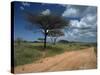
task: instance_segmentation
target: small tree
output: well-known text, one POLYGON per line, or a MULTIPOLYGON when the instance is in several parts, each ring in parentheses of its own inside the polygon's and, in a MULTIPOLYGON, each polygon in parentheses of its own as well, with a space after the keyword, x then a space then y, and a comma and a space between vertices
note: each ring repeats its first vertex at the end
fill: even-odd
POLYGON ((52 39, 51 40, 55 46, 57 40, 60 36, 64 36, 64 33, 60 30, 52 30, 48 32, 48 36, 52 39))

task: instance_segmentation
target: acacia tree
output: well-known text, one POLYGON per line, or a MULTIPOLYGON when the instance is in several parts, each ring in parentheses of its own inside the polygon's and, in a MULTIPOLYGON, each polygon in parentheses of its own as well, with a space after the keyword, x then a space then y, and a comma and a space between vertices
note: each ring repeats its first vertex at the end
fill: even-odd
POLYGON ((48 36, 50 37, 52 42, 53 42, 53 46, 54 45, 56 44, 56 40, 61 36, 64 36, 64 33, 60 30, 52 30, 48 32, 48 36))
POLYGON ((41 29, 41 33, 42 31, 44 35, 44 48, 46 48, 46 43, 47 39, 48 31, 54 29, 52 30, 57 29, 62 29, 67 26, 69 25, 69 21, 64 19, 62 16, 54 15, 49 14, 45 15, 41 14, 33 14, 29 12, 26 12, 26 20, 32 24, 33 25, 34 25, 40 29, 41 29))

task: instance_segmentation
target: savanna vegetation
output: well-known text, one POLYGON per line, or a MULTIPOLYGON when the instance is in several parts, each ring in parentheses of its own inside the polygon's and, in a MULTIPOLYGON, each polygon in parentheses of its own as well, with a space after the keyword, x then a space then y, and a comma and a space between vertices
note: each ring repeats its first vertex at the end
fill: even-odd
MULTIPOLYGON (((21 41, 19 46, 19 41, 17 43, 16 41, 14 45, 15 57, 15 61, 14 59, 15 63, 15 67, 16 66, 27 64, 34 62, 34 63, 38 60, 42 58, 43 58, 56 55, 59 54, 60 54, 66 51, 71 51, 75 50, 73 51, 81 50, 85 48, 93 47, 97 48, 96 47, 96 44, 85 43, 81 43, 69 42, 65 43, 64 41, 64 43, 60 41, 61 42, 56 43, 56 45, 54 45, 50 43, 47 44, 47 47, 44 51, 44 48, 43 43, 37 42, 38 43, 23 41, 22 43, 21 41)), ((95 53, 96 51, 96 50, 95 48, 95 53)))

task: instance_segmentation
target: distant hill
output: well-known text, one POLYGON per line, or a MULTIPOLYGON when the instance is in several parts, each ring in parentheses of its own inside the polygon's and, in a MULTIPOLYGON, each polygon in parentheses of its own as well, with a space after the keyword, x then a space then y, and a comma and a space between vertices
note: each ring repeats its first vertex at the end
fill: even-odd
POLYGON ((58 43, 69 43, 69 41, 67 40, 59 40, 58 43))

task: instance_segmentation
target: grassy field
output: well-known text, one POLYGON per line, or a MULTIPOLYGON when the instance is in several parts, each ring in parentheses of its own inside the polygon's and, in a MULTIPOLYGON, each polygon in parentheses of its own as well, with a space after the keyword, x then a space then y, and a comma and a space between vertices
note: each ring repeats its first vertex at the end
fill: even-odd
POLYGON ((63 52, 68 51, 72 51, 75 50, 73 51, 79 50, 83 50, 81 49, 87 48, 93 46, 93 44, 78 43, 68 43, 64 44, 60 43, 55 44, 57 45, 47 44, 47 48, 45 50, 43 47, 43 43, 22 43, 19 45, 15 43, 14 46, 15 55, 14 53, 15 61, 14 59, 15 63, 15 67, 16 66, 22 65, 34 62, 35 64, 35 61, 40 59, 43 58, 56 55, 57 54, 63 53, 63 52))

